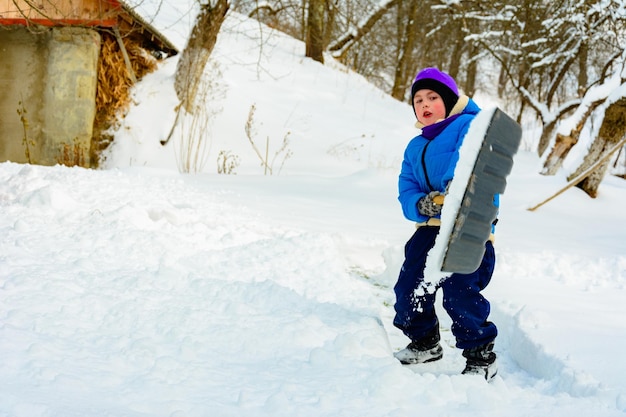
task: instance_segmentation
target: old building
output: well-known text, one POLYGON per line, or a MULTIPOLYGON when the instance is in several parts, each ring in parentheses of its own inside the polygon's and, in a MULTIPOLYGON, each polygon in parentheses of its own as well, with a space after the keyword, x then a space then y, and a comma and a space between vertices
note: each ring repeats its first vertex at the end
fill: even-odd
POLYGON ((8 161, 46 165, 64 164, 70 166, 92 167, 97 165, 97 155, 109 142, 106 131, 115 121, 117 113, 128 104, 128 90, 136 80, 154 68, 158 59, 179 52, 171 43, 125 2, 116 0, 0 0, 0 161, 8 161))

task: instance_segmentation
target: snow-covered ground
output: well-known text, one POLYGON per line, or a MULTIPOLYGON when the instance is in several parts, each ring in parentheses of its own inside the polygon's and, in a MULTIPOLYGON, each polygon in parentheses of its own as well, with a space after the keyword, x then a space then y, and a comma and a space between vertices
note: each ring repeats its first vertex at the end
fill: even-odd
MULTIPOLYGON (((102 170, 0 163, 0 417, 125 416, 316 416, 376 417, 387 416, 621 416, 626 414, 626 329, 626 237, 623 208, 626 204, 626 182, 607 176, 596 200, 573 188, 534 212, 526 210, 564 185, 564 175, 540 177, 541 160, 523 148, 518 154, 502 203, 496 239, 497 267, 487 292, 500 333, 496 343, 500 372, 492 383, 459 374, 465 364, 449 330, 450 322, 442 311, 444 360, 431 364, 403 367, 391 355, 409 341, 392 326, 394 296, 392 289, 403 258, 403 246, 414 226, 401 216, 396 183, 404 146, 416 132, 410 107, 385 96, 357 75, 330 63, 324 66, 303 58, 304 45, 232 14, 217 45, 216 58, 222 75, 221 94, 212 104, 219 112, 212 122, 212 137, 203 173, 182 175, 176 170, 182 136, 179 131, 165 148, 159 144, 175 119, 172 81, 176 57, 138 84, 132 109, 122 124, 102 170), (264 151, 268 136, 270 161, 288 131, 290 158, 275 160, 274 175, 266 175, 243 129, 253 103, 258 145, 264 151), (240 157, 235 175, 217 175, 217 161, 220 150, 240 157)), ((482 106, 494 104, 477 96, 482 106)))

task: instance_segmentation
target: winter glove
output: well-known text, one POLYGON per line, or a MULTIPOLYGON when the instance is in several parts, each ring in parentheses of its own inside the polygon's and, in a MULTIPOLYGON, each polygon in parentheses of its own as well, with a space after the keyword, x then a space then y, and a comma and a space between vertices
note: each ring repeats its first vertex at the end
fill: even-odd
POLYGON ((433 198, 440 195, 443 196, 443 194, 438 191, 432 191, 427 195, 418 200, 417 206, 418 212, 422 215, 430 217, 434 217, 440 215, 442 207, 440 204, 436 204, 433 200, 433 198))

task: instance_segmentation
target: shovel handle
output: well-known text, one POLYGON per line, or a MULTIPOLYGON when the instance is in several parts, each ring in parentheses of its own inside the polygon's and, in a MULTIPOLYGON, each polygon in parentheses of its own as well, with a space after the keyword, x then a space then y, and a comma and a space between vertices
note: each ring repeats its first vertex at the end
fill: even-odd
POLYGON ((438 195, 432 198, 434 203, 439 205, 443 205, 444 203, 445 196, 443 195, 438 195))

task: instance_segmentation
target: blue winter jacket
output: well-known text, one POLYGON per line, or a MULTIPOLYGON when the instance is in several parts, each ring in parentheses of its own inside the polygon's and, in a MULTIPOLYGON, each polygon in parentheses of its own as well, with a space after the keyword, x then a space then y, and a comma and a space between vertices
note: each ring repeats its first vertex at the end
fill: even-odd
POLYGON ((477 104, 471 99, 466 96, 461 96, 458 103, 453 109, 449 117, 460 114, 436 136, 429 140, 420 134, 409 142, 405 151, 398 185, 399 189, 399 198, 405 218, 419 223, 426 222, 429 218, 420 214, 417 209, 418 200, 432 191, 444 192, 448 183, 452 179, 455 167, 459 157, 458 153, 464 137, 467 132, 471 122, 480 110, 477 104), (426 168, 427 175, 425 174, 424 167, 426 168))

